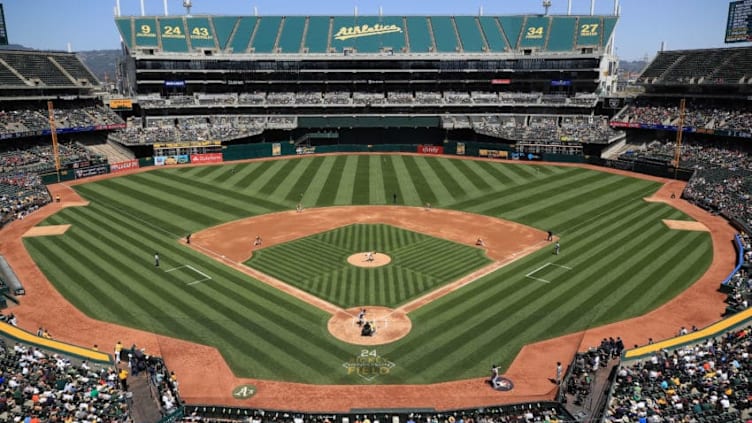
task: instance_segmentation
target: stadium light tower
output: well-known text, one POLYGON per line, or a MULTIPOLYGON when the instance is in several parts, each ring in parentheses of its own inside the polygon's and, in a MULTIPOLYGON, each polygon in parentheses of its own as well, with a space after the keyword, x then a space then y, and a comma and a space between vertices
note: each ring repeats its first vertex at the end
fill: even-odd
POLYGON ((183 6, 186 10, 186 15, 190 15, 192 6, 192 0, 183 0, 183 6))
POLYGON ((552 5, 552 1, 550 0, 543 0, 542 3, 542 5, 545 11, 544 14, 547 15, 548 15, 549 9, 552 5))

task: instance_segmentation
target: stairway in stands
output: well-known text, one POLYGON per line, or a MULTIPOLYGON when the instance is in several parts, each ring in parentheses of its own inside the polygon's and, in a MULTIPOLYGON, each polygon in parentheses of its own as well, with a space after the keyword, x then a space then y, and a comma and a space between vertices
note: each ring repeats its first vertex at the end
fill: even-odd
POLYGON ((157 423, 163 417, 157 401, 152 395, 148 372, 142 372, 137 375, 128 377, 128 385, 129 391, 132 395, 132 401, 130 409, 133 421, 141 423, 157 423))

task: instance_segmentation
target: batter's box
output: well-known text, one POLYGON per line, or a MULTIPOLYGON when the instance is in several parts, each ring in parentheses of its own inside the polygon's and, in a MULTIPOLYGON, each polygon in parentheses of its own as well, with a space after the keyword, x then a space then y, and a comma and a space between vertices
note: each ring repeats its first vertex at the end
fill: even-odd
POLYGON ((165 270, 166 273, 170 273, 175 272, 177 278, 181 280, 185 285, 193 285, 207 281, 213 279, 209 275, 201 271, 190 265, 186 264, 165 270))
POLYGON ((572 268, 567 266, 549 262, 533 270, 525 275, 525 277, 545 283, 550 283, 558 276, 562 274, 567 271, 572 270, 572 268))

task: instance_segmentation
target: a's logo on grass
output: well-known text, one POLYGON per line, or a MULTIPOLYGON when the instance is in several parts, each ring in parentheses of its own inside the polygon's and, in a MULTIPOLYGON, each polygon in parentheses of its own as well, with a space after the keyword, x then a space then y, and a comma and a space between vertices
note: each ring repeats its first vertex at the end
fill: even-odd
POLYGON ((234 388, 232 392, 232 396, 236 399, 247 399, 253 396, 257 392, 257 388, 254 385, 248 384, 244 385, 241 385, 234 388))
POLYGON ((392 368, 396 366, 394 363, 378 355, 376 350, 363 349, 358 356, 354 357, 347 362, 343 363, 343 367, 345 367, 348 375, 357 375, 369 381, 373 380, 376 376, 389 374, 392 368))

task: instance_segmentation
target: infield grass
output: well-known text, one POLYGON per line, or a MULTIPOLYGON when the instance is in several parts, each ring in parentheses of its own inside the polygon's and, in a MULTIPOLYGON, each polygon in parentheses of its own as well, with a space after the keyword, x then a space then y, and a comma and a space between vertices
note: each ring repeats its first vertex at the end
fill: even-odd
POLYGON ((367 305, 379 305, 394 308, 491 262, 480 249, 383 224, 354 224, 255 251, 246 264, 343 308, 367 305), (373 268, 357 267, 346 262, 349 256, 368 251, 374 251, 389 255, 392 261, 387 265, 373 268))
POLYGON ((523 345, 639 315, 656 308, 687 288, 706 270, 712 260, 711 239, 707 233, 670 230, 660 220, 690 218, 664 204, 642 201, 659 187, 657 183, 573 167, 545 166, 418 156, 382 155, 344 155, 261 161, 220 166, 168 168, 80 185, 74 188, 91 203, 88 207, 64 208, 43 224, 73 224, 65 235, 25 239, 25 245, 48 278, 69 301, 91 317, 218 347, 237 376, 324 384, 357 383, 427 383, 487 375, 491 362, 507 367, 523 345), (327 333, 325 313, 181 245, 176 241, 191 232, 235 219, 294 208, 301 200, 305 208, 337 205, 390 203, 395 193, 399 204, 454 209, 517 221, 561 236, 561 254, 556 256, 546 247, 411 313, 412 332, 399 341, 376 348, 379 355, 395 363, 391 372, 370 382, 347 373, 342 365, 360 353, 360 347, 340 342, 327 333), (190 272, 164 270, 189 265, 212 278, 192 285, 190 272), (524 276, 546 264, 546 283, 524 276), (156 250, 163 257, 160 268, 154 268, 152 256, 156 250), (554 271, 547 262, 570 268, 554 271))

